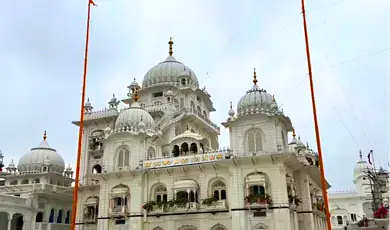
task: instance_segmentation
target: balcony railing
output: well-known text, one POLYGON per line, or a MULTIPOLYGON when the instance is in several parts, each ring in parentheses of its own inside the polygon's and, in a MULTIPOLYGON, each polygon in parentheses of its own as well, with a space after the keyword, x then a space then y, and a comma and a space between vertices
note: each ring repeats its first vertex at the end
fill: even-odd
POLYGON ((208 124, 217 130, 220 131, 220 127, 214 123, 206 117, 199 111, 189 108, 185 108, 183 109, 187 115, 188 114, 194 115, 201 119, 208 124))
POLYGON ((109 209, 110 216, 111 215, 123 215, 128 213, 127 206, 125 205, 121 206, 115 206, 109 209))
POLYGON ((209 162, 213 162, 225 159, 230 154, 227 152, 223 152, 215 151, 217 152, 213 152, 204 154, 189 155, 187 156, 173 157, 156 159, 150 160, 146 160, 142 162, 143 168, 159 168, 175 166, 186 165, 197 164, 209 162))

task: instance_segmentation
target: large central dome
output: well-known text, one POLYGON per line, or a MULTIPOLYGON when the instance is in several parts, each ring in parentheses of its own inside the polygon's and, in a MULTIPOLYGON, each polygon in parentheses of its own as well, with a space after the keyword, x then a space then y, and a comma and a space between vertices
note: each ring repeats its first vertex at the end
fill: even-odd
POLYGON ((194 72, 188 67, 182 63, 176 60, 172 55, 173 54, 172 49, 173 42, 172 40, 168 43, 170 46, 169 56, 162 62, 151 68, 145 75, 143 80, 142 87, 149 87, 157 85, 162 85, 166 84, 173 85, 177 86, 181 84, 181 79, 186 78, 188 79, 187 85, 190 86, 199 87, 199 83, 197 77, 194 72))

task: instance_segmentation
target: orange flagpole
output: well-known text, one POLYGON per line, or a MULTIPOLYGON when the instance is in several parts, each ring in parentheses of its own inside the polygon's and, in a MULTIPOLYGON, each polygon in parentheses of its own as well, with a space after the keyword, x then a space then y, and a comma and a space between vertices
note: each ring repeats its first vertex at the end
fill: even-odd
POLYGON ((75 183, 73 195, 72 213, 71 224, 71 230, 75 230, 76 224, 77 207, 78 199, 79 180, 80 172, 80 163, 82 144, 82 140, 84 125, 84 110, 85 98, 86 84, 87 72, 88 54, 89 38, 90 24, 91 4, 95 5, 92 0, 88 0, 88 10, 87 19, 86 40, 85 49, 84 66, 82 86, 82 96, 81 100, 80 119, 78 138, 77 158, 76 167, 75 183))
POLYGON ((332 230, 331 225, 329 207, 327 189, 327 183, 325 177, 324 166, 323 161, 321 144, 319 128, 317 114, 315 96, 313 80, 312 73, 310 53, 309 46, 309 41, 307 29, 306 16, 304 0, 301 0, 302 12, 303 18, 303 22, 305 41, 307 60, 309 78, 311 95, 313 114, 315 131, 318 153, 319 157, 319 161, 321 176, 321 182, 322 192, 324 200, 326 216, 327 229, 332 230))

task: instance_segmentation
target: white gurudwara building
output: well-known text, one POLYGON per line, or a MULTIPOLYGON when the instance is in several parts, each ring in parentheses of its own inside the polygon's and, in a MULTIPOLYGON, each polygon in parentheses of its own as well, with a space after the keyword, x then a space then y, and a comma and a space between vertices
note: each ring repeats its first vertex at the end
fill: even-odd
MULTIPOLYGON (((329 191, 329 204, 331 217, 332 229, 342 229, 348 223, 352 224, 357 222, 364 217, 373 218, 372 203, 372 197, 370 181, 366 173, 368 169, 372 170, 372 166, 370 165, 363 159, 361 150, 359 154, 359 159, 355 166, 353 170, 353 182, 355 185, 355 189, 333 191, 329 191)), ((384 204, 388 206, 389 202, 389 193, 382 193, 384 204)))
MULTIPOLYGON (((71 213, 73 187, 71 187, 73 172, 70 166, 66 167, 63 159, 54 149, 49 146, 45 132, 44 137, 38 147, 33 148, 21 157, 16 167, 13 161, 6 167, 6 171, 0 170, 0 230, 69 230, 71 213)), ((0 151, 0 162, 3 167, 3 154, 0 151)))
MULTIPOLYGON (((221 124, 230 131, 230 148, 220 148, 218 140, 221 128, 210 120, 211 112, 215 111, 211 97, 205 88, 201 88, 195 72, 175 58, 172 51, 173 42, 169 41, 169 56, 162 62, 151 68, 145 75, 141 86, 134 80, 129 86, 128 98, 121 100, 125 105, 125 109, 118 109, 119 100, 114 96, 109 102, 109 108, 98 111, 94 110, 89 99, 85 106, 85 126, 84 130, 77 215, 77 225, 80 230, 246 230, 258 229, 279 230, 314 230, 325 229, 325 218, 321 196, 320 177, 317 154, 311 150, 298 138, 293 137, 292 142, 288 144, 288 135, 293 132, 293 126, 290 120, 277 105, 275 97, 257 84, 255 71, 252 84, 248 84, 249 89, 238 102, 236 112, 230 104, 227 120, 221 124)), ((80 125, 77 120, 73 124, 80 125)))

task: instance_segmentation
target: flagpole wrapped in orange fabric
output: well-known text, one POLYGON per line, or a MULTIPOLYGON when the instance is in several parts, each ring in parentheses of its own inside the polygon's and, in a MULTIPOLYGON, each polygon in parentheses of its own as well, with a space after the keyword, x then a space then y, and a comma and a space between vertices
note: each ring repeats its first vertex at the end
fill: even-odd
POLYGON ((82 96, 81 100, 80 119, 78 138, 77 158, 76 167, 75 183, 73 195, 72 213, 71 224, 71 230, 75 230, 76 222, 78 195, 79 184, 80 168, 81 153, 82 145, 82 140, 84 125, 84 111, 85 97, 86 85, 87 71, 88 55, 89 35, 90 27, 90 23, 91 5, 96 6, 93 0, 88 0, 87 26, 86 35, 85 53, 84 62, 84 67, 82 85, 82 96))
POLYGON ((303 19, 304 34, 305 40, 306 51, 308 70, 309 79, 311 96, 312 102, 312 106, 314 122, 315 132, 318 152, 321 177, 321 184, 322 192, 324 200, 326 218, 327 230, 331 230, 332 228, 331 226, 329 204, 328 200, 327 187, 327 183, 325 177, 322 150, 320 136, 317 114, 315 96, 313 80, 312 73, 310 53, 309 45, 309 41, 307 29, 306 16, 304 0, 301 0, 302 13, 303 19))

